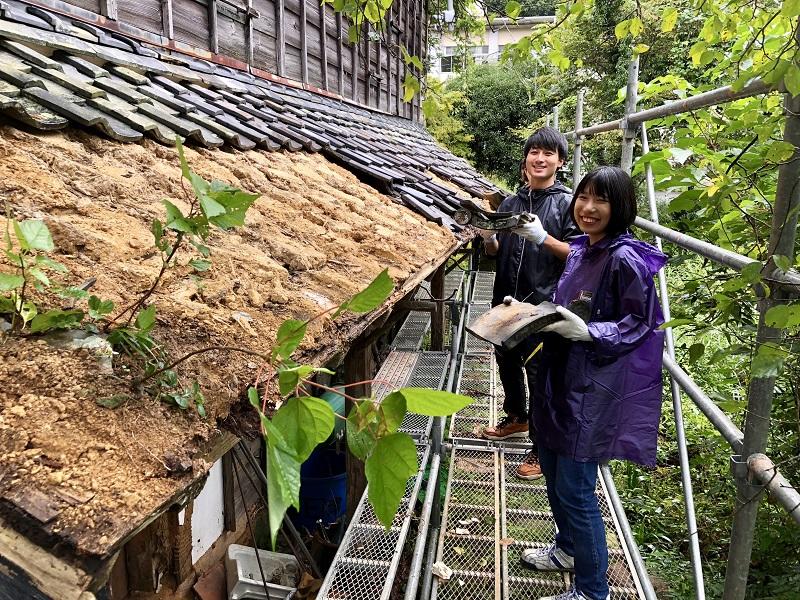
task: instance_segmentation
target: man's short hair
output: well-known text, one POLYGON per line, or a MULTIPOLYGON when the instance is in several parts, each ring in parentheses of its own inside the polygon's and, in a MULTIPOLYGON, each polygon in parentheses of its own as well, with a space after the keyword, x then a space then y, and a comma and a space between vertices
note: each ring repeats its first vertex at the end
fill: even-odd
POLYGON ((557 152, 560 160, 566 161, 568 152, 568 145, 566 137, 559 131, 552 127, 542 127, 534 132, 525 143, 523 156, 526 157, 532 148, 538 148, 557 152))

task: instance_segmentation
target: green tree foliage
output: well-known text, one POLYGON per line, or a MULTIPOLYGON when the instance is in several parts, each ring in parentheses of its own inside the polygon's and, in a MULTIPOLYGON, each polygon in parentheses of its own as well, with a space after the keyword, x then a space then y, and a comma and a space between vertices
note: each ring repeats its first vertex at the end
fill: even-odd
POLYGON ((429 79, 425 97, 422 103, 422 108, 425 119, 426 127, 433 137, 457 156, 472 160, 474 156, 470 143, 474 140, 474 136, 466 131, 462 120, 455 115, 455 108, 467 102, 463 93, 457 90, 447 89, 443 82, 433 79, 429 79))
POLYGON ((487 14, 492 14, 502 16, 527 17, 534 16, 551 15, 555 14, 556 0, 521 0, 515 3, 519 5, 519 10, 518 14, 512 14, 513 11, 508 11, 510 2, 503 0, 488 0, 475 3, 487 14))
POLYGON ((518 176, 518 167, 524 138, 517 130, 531 123, 534 116, 530 103, 529 88, 524 78, 519 76, 518 68, 495 65, 477 65, 448 83, 447 89, 459 92, 464 100, 453 105, 454 116, 463 123, 464 131, 472 137, 469 146, 473 154, 475 167, 484 172, 501 178, 510 185, 514 185, 518 176))

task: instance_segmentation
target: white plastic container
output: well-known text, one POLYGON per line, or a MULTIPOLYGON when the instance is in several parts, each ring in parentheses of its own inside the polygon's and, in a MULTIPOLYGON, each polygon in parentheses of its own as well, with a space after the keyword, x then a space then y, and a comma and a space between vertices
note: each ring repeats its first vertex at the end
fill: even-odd
POLYGON ((299 563, 294 556, 258 549, 258 554, 267 584, 268 596, 266 595, 254 548, 233 544, 228 547, 225 561, 227 578, 228 596, 230 600, 286 600, 295 591, 300 575, 299 563))

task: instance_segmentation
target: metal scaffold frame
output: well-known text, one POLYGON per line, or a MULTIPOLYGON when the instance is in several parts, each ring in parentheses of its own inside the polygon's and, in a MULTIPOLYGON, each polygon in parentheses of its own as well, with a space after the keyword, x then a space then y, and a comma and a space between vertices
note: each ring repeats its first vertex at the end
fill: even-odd
MULTIPOLYGON (((670 376, 691 559, 696 599, 704 600, 705 593, 688 457, 681 406, 682 389, 728 442, 735 454, 731 457, 737 484, 731 540, 725 582, 724 600, 743 600, 745 593, 757 512, 764 490, 800 524, 800 495, 765 455, 775 381, 775 377, 751 377, 748 392, 748 406, 744 434, 739 430, 675 361, 674 339, 671 327, 667 331, 664 365, 670 376)), ((625 110, 622 119, 583 127, 583 90, 578 93, 575 130, 566 134, 574 140, 573 187, 580 181, 582 140, 586 136, 623 129, 621 168, 631 172, 636 139, 640 137, 643 155, 649 151, 646 122, 757 95, 783 92, 785 120, 784 140, 795 147, 793 158, 780 165, 772 220, 767 263, 760 265, 763 279, 771 289, 769 294, 762 293, 758 304, 759 322, 756 338, 756 346, 781 338, 781 331, 769 327, 764 320, 769 308, 788 301, 789 291, 796 293, 800 287, 800 273, 793 270, 783 272, 774 265, 773 255, 785 255, 793 262, 800 199, 800 99, 756 79, 739 89, 727 86, 637 112, 638 56, 634 56, 629 66, 625 110)), ((651 220, 638 217, 634 225, 654 235, 659 249, 663 239, 710 260, 738 271, 758 261, 659 225, 652 170, 648 164, 645 168, 645 179, 651 220)), ((663 268, 658 275, 659 290, 666 321, 670 320, 670 307, 666 276, 663 268)), ((800 46, 800 28, 795 33, 795 42, 800 46)), ((604 472, 604 481, 613 483, 609 473, 604 472)))

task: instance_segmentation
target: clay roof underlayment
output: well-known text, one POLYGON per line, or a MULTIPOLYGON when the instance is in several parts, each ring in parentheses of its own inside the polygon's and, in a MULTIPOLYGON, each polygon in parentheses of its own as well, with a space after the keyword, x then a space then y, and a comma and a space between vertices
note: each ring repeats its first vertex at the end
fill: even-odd
MULTIPOLYGON (((175 356, 210 345, 233 345, 264 351, 284 318, 306 318, 347 299, 387 266, 398 287, 388 304, 371 315, 314 322, 299 350, 304 358, 320 363, 329 360, 462 245, 464 235, 452 220, 458 188, 478 197, 495 188, 464 162, 438 147, 421 126, 338 100, 140 43, 22 3, 0 1, 0 197, 18 218, 43 218, 55 238, 53 257, 69 267, 63 282, 74 285, 96 277, 92 293, 124 307, 151 284, 161 265, 150 231, 151 220, 164 217, 164 197, 186 209, 174 136, 186 138, 188 164, 199 174, 262 195, 249 211, 245 227, 211 234, 212 269, 195 278, 188 263, 193 254, 182 253, 153 298, 158 313, 154 336, 175 356)), ((227 416, 259 366, 251 357, 213 351, 181 365, 180 377, 201 382, 209 415, 207 419, 137 396, 114 411, 97 406, 95 399, 131 391, 124 377, 102 371, 92 354, 56 349, 40 339, 9 339, 0 348, 0 568, 17 572, 53 598, 77 598, 102 566, 153 514, 165 509, 209 468, 202 454, 220 434, 216 423, 227 416), (193 466, 185 473, 168 468, 176 460, 193 466)))

